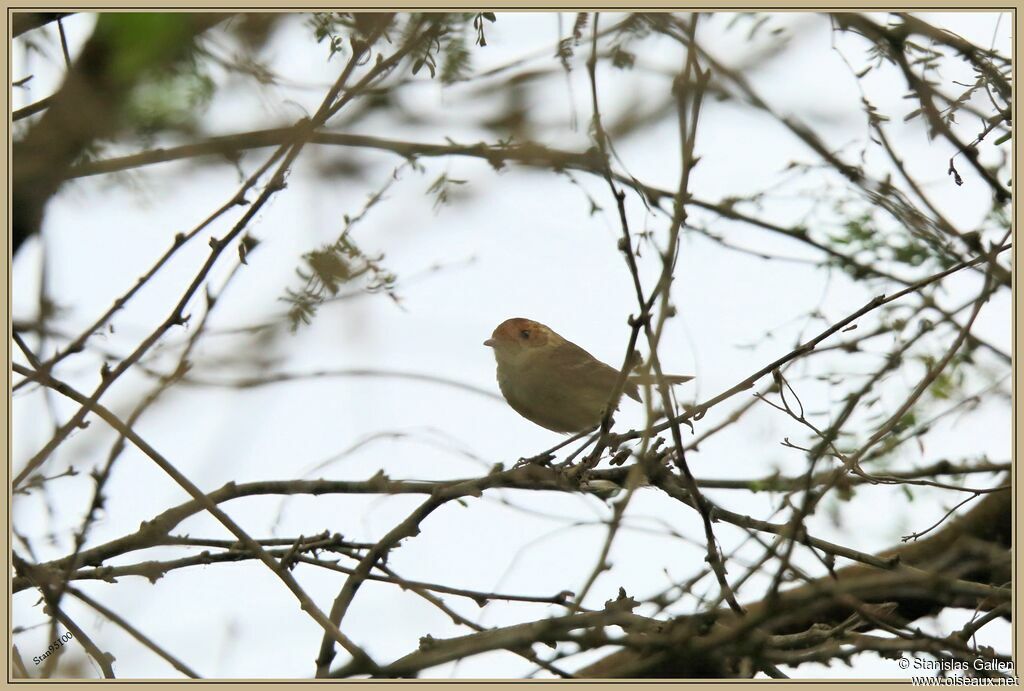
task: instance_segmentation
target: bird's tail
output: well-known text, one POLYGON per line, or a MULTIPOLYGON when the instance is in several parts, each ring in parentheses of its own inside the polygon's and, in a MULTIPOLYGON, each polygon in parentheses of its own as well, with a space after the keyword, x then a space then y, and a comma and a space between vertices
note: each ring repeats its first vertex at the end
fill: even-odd
MULTIPOLYGON (((657 386, 658 381, 656 376, 652 372, 647 374, 634 374, 629 377, 630 382, 640 386, 647 385, 657 386)), ((670 385, 682 384, 695 378, 692 376, 684 375, 664 375, 663 378, 666 383, 670 385)))

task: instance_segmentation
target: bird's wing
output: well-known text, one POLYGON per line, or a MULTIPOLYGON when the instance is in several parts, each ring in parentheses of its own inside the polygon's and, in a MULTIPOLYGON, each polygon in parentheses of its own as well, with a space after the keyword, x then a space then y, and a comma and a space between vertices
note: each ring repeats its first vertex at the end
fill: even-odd
MULTIPOLYGON (((596 388, 606 391, 609 397, 619 375, 619 371, 594 357, 584 349, 569 341, 564 341, 556 351, 554 355, 562 369, 569 376, 585 379, 596 388)), ((624 384, 623 393, 640 403, 639 391, 635 383, 628 380, 624 384)))

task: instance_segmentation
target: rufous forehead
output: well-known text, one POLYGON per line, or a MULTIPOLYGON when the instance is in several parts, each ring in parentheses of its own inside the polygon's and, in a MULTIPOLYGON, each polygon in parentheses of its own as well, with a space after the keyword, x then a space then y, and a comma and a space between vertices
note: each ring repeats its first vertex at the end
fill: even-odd
POLYGON ((510 318, 498 325, 493 332, 493 337, 514 340, 518 339, 521 331, 529 331, 531 335, 542 336, 546 336, 548 331, 544 325, 529 319, 523 318, 510 318))

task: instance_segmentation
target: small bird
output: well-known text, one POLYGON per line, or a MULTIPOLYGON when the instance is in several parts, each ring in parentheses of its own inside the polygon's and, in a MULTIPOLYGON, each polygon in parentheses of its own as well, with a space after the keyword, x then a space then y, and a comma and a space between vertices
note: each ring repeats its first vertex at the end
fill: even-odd
MULTIPOLYGON (((492 348, 497 362, 497 379, 501 392, 510 406, 525 418, 547 429, 561 433, 577 433, 597 426, 601 422, 619 374, 618 370, 600 361, 575 344, 565 339, 543 324, 524 318, 510 318, 498 325, 483 344, 492 348)), ((629 376, 624 384, 623 393, 640 402, 638 384, 654 383, 654 378, 634 374, 629 376)), ((664 376, 666 383, 675 384, 691 380, 692 376, 664 376)))

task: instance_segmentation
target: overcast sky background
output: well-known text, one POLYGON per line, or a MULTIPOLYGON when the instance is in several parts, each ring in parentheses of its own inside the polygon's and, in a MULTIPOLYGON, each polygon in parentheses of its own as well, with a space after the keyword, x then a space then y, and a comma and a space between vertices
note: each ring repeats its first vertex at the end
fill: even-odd
MULTIPOLYGON (((279 372, 374 368, 438 375, 497 393, 492 353, 480 344, 507 316, 533 317, 617 367, 628 339, 627 315, 636 310, 628 271, 615 245, 621 232, 604 182, 578 174, 580 188, 547 172, 513 167, 498 172, 474 159, 422 159, 423 174, 404 168, 381 203, 352 231, 356 243, 397 275, 401 308, 380 294, 325 306, 310 326, 265 342, 229 332, 280 315, 302 254, 331 240, 403 161, 390 154, 311 145, 249 230, 263 242, 225 292, 194 357, 196 377, 217 378, 266 373, 225 359, 258 356, 279 372), (436 210, 427 188, 440 173, 468 181, 454 202, 436 210), (368 166, 358 178, 326 177, 322 168, 354 158, 368 166), (583 187, 604 209, 593 216, 583 187)), ((503 401, 469 391, 399 379, 335 377, 242 390, 177 386, 138 422, 137 431, 201 488, 212 491, 226 482, 297 478, 373 434, 397 430, 405 438, 374 441, 309 476, 366 480, 381 470, 392 478, 443 479, 470 476, 546 449, 562 439, 516 415, 503 401)), ((803 316, 818 307, 831 323, 862 307, 875 293, 806 264, 760 260, 689 233, 683 240, 675 296, 680 315, 669 323, 661 355, 666 370, 698 376, 680 397, 701 401, 730 387, 827 325, 803 316)), ((77 335, 165 251, 175 233, 188 230, 235 193, 240 179, 231 164, 159 164, 131 174, 127 186, 99 176, 67 184, 46 209, 47 289, 63 311, 57 324, 77 335)), ((77 584, 208 677, 308 677, 322 633, 266 568, 253 564, 223 564, 175 571, 153 585, 141 578, 77 584)), ((475 589, 541 595, 580 589, 597 560, 610 508, 592 496, 504 491, 444 506, 388 561, 402 576, 475 589)), ((704 46, 726 64, 737 65, 778 111, 796 114, 834 146, 858 152, 867 131, 856 81, 833 44, 859 68, 864 42, 831 33, 827 18, 785 13, 769 20, 792 41, 778 57, 748 58, 780 38, 763 31, 752 43, 722 15, 702 20, 704 46)), ((748 108, 710 98, 700 121, 692 191, 701 199, 716 200, 784 184, 763 215, 790 223, 807 209, 807 180, 793 180, 786 165, 815 156, 778 124, 748 108)), ((655 491, 641 490, 610 556, 615 568, 599 579, 586 604, 599 605, 622 588, 640 600, 683 577, 698 570, 705 555, 699 516, 655 491), (694 542, 658 534, 667 524, 694 542)), ((297 15, 279 27, 265 53, 276 72, 304 86, 260 91, 234 80, 223 84, 200 124, 209 136, 284 125, 314 111, 340 68, 297 15)), ((239 499, 221 506, 254 537, 309 535, 327 529, 355 540, 376 540, 422 501, 422 497, 329 496, 239 499)), ((874 553, 937 521, 952 506, 950 493, 919 491, 908 505, 899 488, 872 487, 845 504, 827 503, 808 523, 813 534, 874 553)), ((962 188, 945 175, 949 147, 926 138, 920 118, 903 125, 905 83, 890 70, 864 81, 874 105, 894 119, 888 133, 954 221, 970 228, 988 206, 987 189, 965 165, 962 188)), ((762 404, 730 432, 715 436, 687 459, 698 478, 751 478, 804 471, 805 456, 779 443, 805 437, 796 424, 762 404)), ((419 636, 448 637, 466 632, 416 596, 386 584, 366 583, 346 618, 344 630, 372 655, 388 661, 416 649, 419 636)), ((489 135, 475 123, 493 111, 476 81, 445 87, 421 74, 422 83, 402 91, 402 104, 438 125, 412 125, 380 116, 360 122, 353 131, 405 141, 474 143, 489 135)), ((208 253, 207 238, 224 236, 242 210, 226 215, 182 251, 92 342, 123 357, 164 318, 208 253)), ((108 510, 91 531, 91 545, 122 535, 187 496, 143 454, 128 447, 108 487, 108 510)), ((963 422, 954 416, 898 458, 901 468, 973 454, 1007 461, 1011 449, 1009 405, 982 407, 963 422)), ((84 475, 50 482, 49 512, 39 492, 13 501, 14 521, 47 559, 65 555, 93 488, 84 475)), ((559 29, 555 14, 503 13, 487 28, 488 47, 471 51, 477 72, 529 55, 530 65, 550 67, 559 29)), ((581 46, 569 79, 554 78, 535 97, 553 146, 575 151, 586 148, 589 93, 581 46)), ((650 40, 641 44, 638 70, 599 72, 605 118, 644 103, 682 63, 678 45, 650 40)), ((646 183, 674 190, 678 173, 676 124, 670 119, 615 144, 627 169, 646 183)), ((177 677, 173 668, 69 597, 67 611, 115 656, 119 677, 177 677)), ((36 389, 14 397, 13 466, 17 472, 53 433, 44 398, 36 389)), ((14 90, 15 109, 49 94, 60 84, 60 52, 53 25, 45 56, 13 48, 13 78, 34 74, 30 91, 14 90)), ((51 475, 72 464, 84 473, 105 458, 115 435, 96 419, 61 447, 46 469, 51 475)), ((922 17, 1010 55, 1010 16, 961 13, 922 17)), ((13 266, 13 318, 32 319, 38 307, 40 242, 32 241, 13 266)), ((495 677, 524 675, 533 667, 523 659, 502 651, 430 670, 430 676, 495 677)), ((557 607, 488 605, 450 598, 449 606, 489 627, 560 613, 557 607)), ((789 257, 814 258, 804 247, 718 219, 710 226, 742 246, 789 257)), ((861 655, 853 668, 801 666, 794 676, 904 677, 895 663, 861 655)), ((1010 301, 1001 293, 984 308, 974 333, 1010 349, 1010 301)), ((341 575, 299 566, 295 575, 325 612, 342 584, 341 575)), ((124 377, 102 400, 116 412, 127 413, 152 382, 138 375, 124 377)), ((767 518, 777 496, 709 492, 732 510, 767 518)), ((825 410, 842 392, 809 378, 823 365, 811 364, 799 389, 808 410, 825 410)), ((59 373, 82 391, 94 388, 100 359, 71 358, 59 373)), ((12 617, 15 627, 46 622, 34 592, 14 596, 12 617)), ((633 194, 626 203, 633 228, 665 233, 666 218, 646 212, 633 194)), ((73 53, 91 32, 93 17, 77 14, 64 21, 73 53)), ((227 532, 207 516, 195 516, 175 532, 223 538, 227 532)), ((28 658, 47 647, 48 628, 41 626, 15 640, 28 658)), ((643 425, 643 407, 626 400, 616 421, 624 429, 643 425)), ((1000 621, 985 628, 978 639, 1006 649, 1010 626, 1000 621)), ((721 421, 746 400, 743 394, 709 412, 697 432, 721 421)), ((647 287, 661 267, 650 250, 640 262, 647 287)), ((885 399, 894 403, 916 380, 889 381, 885 399)), ((228 252, 209 280, 219 289, 235 259, 228 252)), ((720 523, 715 530, 727 551, 743 534, 720 523)), ((965 276, 947 304, 961 303, 977 285, 965 276)), ((268 149, 247 153, 241 164, 248 174, 270 154, 268 149)), ((57 397, 54 403, 63 421, 75 408, 57 397)), ((948 612, 936 624, 946 632, 957 618, 948 612)), ((190 550, 152 550, 149 559, 190 550)), ((137 553, 112 563, 141 561, 137 553)))

